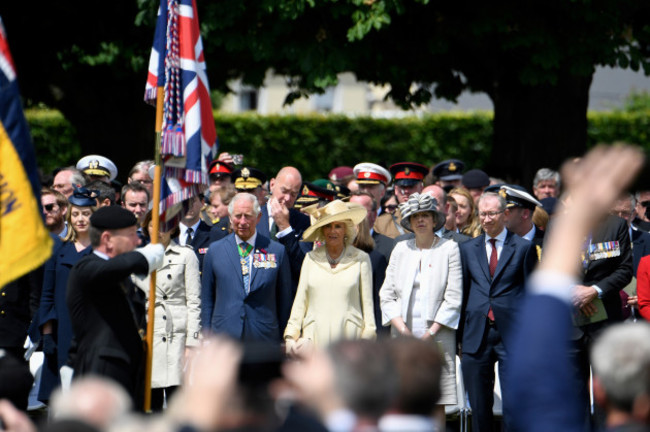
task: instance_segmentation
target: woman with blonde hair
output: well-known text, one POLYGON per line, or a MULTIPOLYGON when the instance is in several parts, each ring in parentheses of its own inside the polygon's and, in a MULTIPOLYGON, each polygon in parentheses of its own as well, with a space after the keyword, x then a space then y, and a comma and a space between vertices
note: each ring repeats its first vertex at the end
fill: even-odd
POLYGON ((324 347, 339 339, 376 338, 376 332, 372 295, 372 273, 370 260, 367 253, 351 245, 357 236, 356 226, 366 217, 367 211, 362 205, 335 200, 321 208, 309 208, 312 224, 303 234, 303 240, 324 243, 307 254, 303 262, 297 292, 284 336, 288 355, 298 356, 313 346, 324 347))
POLYGON ((380 291, 381 307, 384 326, 391 325, 393 336, 411 336, 437 343, 443 352, 444 358, 440 384, 441 394, 436 411, 438 421, 444 422, 444 405, 457 404, 455 359, 456 345, 456 330, 460 321, 462 297, 462 273, 459 246, 452 240, 440 238, 435 233, 445 224, 445 216, 438 208, 438 204, 435 198, 425 194, 413 193, 407 202, 400 204, 401 222, 402 226, 415 234, 414 238, 397 243, 391 255, 384 283, 380 291))
POLYGON ((42 334, 44 361, 38 399, 43 402, 48 403, 52 390, 61 384, 59 371, 61 367, 67 364, 69 350, 74 336, 66 302, 66 294, 68 278, 70 270, 80 259, 92 251, 89 234, 90 217, 97 208, 96 191, 91 191, 85 188, 75 188, 69 199, 69 208, 66 215, 68 231, 60 248, 56 249, 44 267, 43 285, 37 320, 42 334))
POLYGON ((458 208, 456 212, 456 225, 459 232, 474 238, 481 234, 481 227, 478 219, 477 212, 473 198, 467 189, 463 188, 454 188, 449 192, 449 196, 453 197, 457 204, 458 208))

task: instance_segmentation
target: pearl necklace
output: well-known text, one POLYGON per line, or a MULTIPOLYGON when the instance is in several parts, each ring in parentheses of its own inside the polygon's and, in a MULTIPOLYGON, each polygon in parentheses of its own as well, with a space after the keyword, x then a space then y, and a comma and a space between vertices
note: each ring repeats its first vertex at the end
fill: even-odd
POLYGON ((328 251, 326 249, 326 256, 328 263, 332 266, 334 266, 338 264, 341 260, 344 254, 344 252, 345 250, 342 251, 338 258, 335 259, 330 256, 328 251))

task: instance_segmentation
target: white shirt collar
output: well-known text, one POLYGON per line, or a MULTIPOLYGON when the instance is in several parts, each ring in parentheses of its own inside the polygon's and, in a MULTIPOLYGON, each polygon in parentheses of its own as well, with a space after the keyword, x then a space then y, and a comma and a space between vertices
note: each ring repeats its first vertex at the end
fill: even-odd
POLYGON ((105 260, 109 260, 110 258, 109 256, 102 252, 95 250, 93 250, 93 253, 99 257, 105 260))
POLYGON ((199 225, 201 221, 200 217, 199 220, 194 224, 190 227, 182 223, 179 224, 180 229, 181 231, 180 235, 184 237, 188 228, 192 228, 194 234, 195 233, 196 233, 199 225))
POLYGON ((536 229, 534 224, 532 228, 532 229, 522 237, 527 240, 532 241, 535 235, 536 229))
MULTIPOLYGON (((497 244, 501 244, 506 241, 505 240, 508 232, 505 226, 501 233, 494 237, 497 241, 497 244)), ((485 239, 485 243, 487 244, 491 238, 486 232, 485 239)))
MULTIPOLYGON (((256 242, 257 232, 256 230, 255 232, 246 242, 254 247, 256 242)), ((236 244, 238 245, 240 244, 245 241, 243 240, 236 234, 235 235, 236 244)))

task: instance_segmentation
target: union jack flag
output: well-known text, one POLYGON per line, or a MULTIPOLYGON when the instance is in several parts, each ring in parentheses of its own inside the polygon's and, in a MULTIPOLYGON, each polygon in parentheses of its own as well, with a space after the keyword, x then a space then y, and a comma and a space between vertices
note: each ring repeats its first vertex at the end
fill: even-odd
POLYGON ((212 110, 196 4, 195 0, 161 0, 158 15, 145 91, 145 101, 155 105, 157 97, 157 87, 164 87, 164 110, 161 141, 161 151, 164 164, 161 200, 160 207, 161 222, 169 223, 171 218, 179 210, 178 205, 187 199, 198 194, 208 182, 208 165, 217 153, 217 137, 212 110))

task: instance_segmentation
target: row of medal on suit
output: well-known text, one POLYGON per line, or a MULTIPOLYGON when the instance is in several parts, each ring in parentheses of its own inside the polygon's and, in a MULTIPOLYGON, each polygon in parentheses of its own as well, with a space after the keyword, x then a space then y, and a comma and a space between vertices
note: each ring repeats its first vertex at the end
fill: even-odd
MULTIPOLYGON (((258 268, 277 268, 276 254, 253 253, 253 267, 258 268)), ((248 267, 244 259, 241 260, 242 267, 242 271, 243 275, 248 275, 248 267)))

